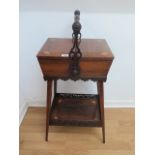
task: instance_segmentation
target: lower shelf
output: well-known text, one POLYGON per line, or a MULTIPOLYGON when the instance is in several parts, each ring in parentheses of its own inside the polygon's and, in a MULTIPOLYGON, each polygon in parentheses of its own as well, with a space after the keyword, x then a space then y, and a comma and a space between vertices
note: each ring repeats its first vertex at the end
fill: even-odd
POLYGON ((82 126, 97 127, 101 127, 101 119, 99 105, 99 100, 98 95, 84 94, 71 94, 57 93, 54 98, 50 113, 50 119, 49 124, 52 125, 65 126, 63 125, 78 126, 82 126))

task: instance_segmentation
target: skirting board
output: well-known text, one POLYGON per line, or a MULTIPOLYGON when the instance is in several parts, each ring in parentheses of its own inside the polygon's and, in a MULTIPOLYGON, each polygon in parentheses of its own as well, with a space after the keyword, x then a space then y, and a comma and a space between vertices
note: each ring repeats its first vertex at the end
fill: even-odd
POLYGON ((23 104, 22 105, 19 109, 19 127, 26 113, 28 108, 28 104, 26 102, 23 104))

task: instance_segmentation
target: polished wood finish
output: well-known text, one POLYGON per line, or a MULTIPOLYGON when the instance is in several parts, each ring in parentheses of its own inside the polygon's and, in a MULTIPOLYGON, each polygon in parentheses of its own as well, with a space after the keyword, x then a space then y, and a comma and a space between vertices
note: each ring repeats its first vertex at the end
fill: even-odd
POLYGON ((48 137, 49 123, 50 110, 51 104, 52 90, 52 82, 53 81, 49 80, 47 82, 47 99, 46 112, 46 133, 45 140, 48 141, 48 137))
POLYGON ((99 108, 99 104, 98 99, 99 101, 99 97, 98 95, 82 94, 71 94, 61 93, 57 93, 55 96, 51 109, 50 118, 50 124, 53 125, 64 126, 62 125, 75 126, 83 126, 88 127, 86 126, 98 127, 102 127, 101 122, 101 118, 99 108))
POLYGON ((105 125, 104 110, 104 92, 103 87, 104 89, 103 84, 104 84, 103 81, 99 81, 98 80, 97 85, 98 90, 99 98, 100 111, 101 117, 102 131, 103 139, 103 143, 105 143, 105 125))
POLYGON ((135 112, 134 108, 105 108, 105 112, 106 136, 106 143, 104 146, 101 142, 102 138, 101 137, 101 128, 95 128, 89 127, 85 128, 81 127, 71 127, 57 126, 53 126, 49 128, 49 139, 48 143, 44 141, 45 129, 44 125, 46 118, 45 116, 46 110, 44 107, 29 107, 27 112, 20 126, 19 133, 19 154, 22 155, 135 155, 134 147, 135 149, 135 138, 134 134, 135 130, 135 112))
POLYGON ((82 55, 81 51, 79 45, 80 47, 81 39, 81 34, 80 29, 81 31, 82 25, 80 23, 80 11, 78 10, 77 9, 74 13, 74 23, 72 25, 72 31, 73 29, 72 38, 72 42, 73 44, 71 49, 69 53, 69 57, 71 61, 69 69, 71 71, 69 71, 71 76, 76 76, 78 75, 79 77, 80 71, 79 60, 81 59, 82 55))
MULTIPOLYGON (((106 81, 107 75, 111 65, 114 58, 114 57, 107 43, 104 39, 82 39, 80 46, 81 51, 82 53, 82 57, 79 61, 80 71, 80 73, 76 79, 80 79, 79 78, 87 80, 88 79, 98 80, 99 79, 106 81)), ((43 75, 45 79, 46 80, 50 78, 56 79, 59 78, 65 79, 72 78, 70 74, 70 65, 71 61, 69 58, 69 53, 70 49, 72 46, 72 40, 70 39, 53 39, 49 38, 41 49, 37 56, 43 75)))
POLYGON ((38 60, 43 74, 44 80, 47 80, 47 100, 46 123, 46 135, 45 140, 48 141, 48 131, 49 125, 59 125, 96 127, 102 127, 103 143, 105 143, 105 133, 104 110, 104 101, 103 82, 105 82, 110 68, 113 61, 114 57, 107 43, 104 39, 82 39, 79 47, 82 53, 82 57, 78 60, 78 68, 79 68, 78 72, 72 73, 77 69, 74 65, 74 61, 69 57, 69 53, 72 46, 72 39, 56 39, 49 38, 45 43, 37 55, 38 60), (57 94, 57 81, 58 79, 69 80, 67 79, 78 80, 80 79, 85 80, 92 80, 97 81, 98 95, 94 95, 89 94, 85 95, 79 94, 57 94), (51 105, 52 85, 52 81, 54 81, 54 93, 52 107, 51 105), (72 65, 73 63, 73 69, 72 65))
MULTIPOLYGON (((106 41, 107 40, 101 39, 82 39, 81 42, 80 47, 82 54, 82 59, 94 59, 109 60, 113 60, 114 57, 106 41)), ((68 57, 63 57, 62 54, 69 54, 69 52, 72 46, 72 41, 71 39, 55 38, 48 38, 43 46, 39 52, 37 56, 39 58, 57 59, 68 59, 68 57)))
POLYGON ((57 80, 54 80, 54 97, 56 95, 57 91, 57 80))

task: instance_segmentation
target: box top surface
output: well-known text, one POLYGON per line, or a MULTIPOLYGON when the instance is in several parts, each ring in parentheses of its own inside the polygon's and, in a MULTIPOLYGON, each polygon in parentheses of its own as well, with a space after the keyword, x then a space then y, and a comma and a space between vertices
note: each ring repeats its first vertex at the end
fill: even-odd
MULTIPOLYGON (((57 59, 68 58, 69 55, 68 55, 73 45, 72 40, 73 39, 53 38, 48 38, 41 49, 37 55, 38 58, 46 58, 57 59)), ((108 45, 106 41, 107 40, 101 39, 82 39, 80 44, 79 47, 81 51, 82 55, 82 59, 86 59, 93 58, 100 59, 113 60, 114 57, 111 50, 108 45)))

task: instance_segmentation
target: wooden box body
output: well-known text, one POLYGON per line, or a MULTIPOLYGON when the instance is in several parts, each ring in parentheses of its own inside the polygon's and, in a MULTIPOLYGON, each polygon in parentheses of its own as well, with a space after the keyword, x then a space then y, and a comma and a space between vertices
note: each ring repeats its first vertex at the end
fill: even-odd
MULTIPOLYGON (((81 39, 80 49, 82 53, 82 58, 81 58, 79 63, 80 67, 80 74, 77 78, 83 79, 83 80, 87 79, 98 80, 100 79, 106 81, 107 75, 111 65, 114 58, 114 57, 108 45, 104 39, 81 39)), ((43 75, 45 80, 50 79, 58 79, 62 78, 63 79, 67 79, 72 78, 70 74, 69 66, 71 61, 68 54, 69 54, 70 50, 72 47, 72 40, 70 39, 61 39, 49 38, 45 43, 39 52, 37 56, 43 75)))

